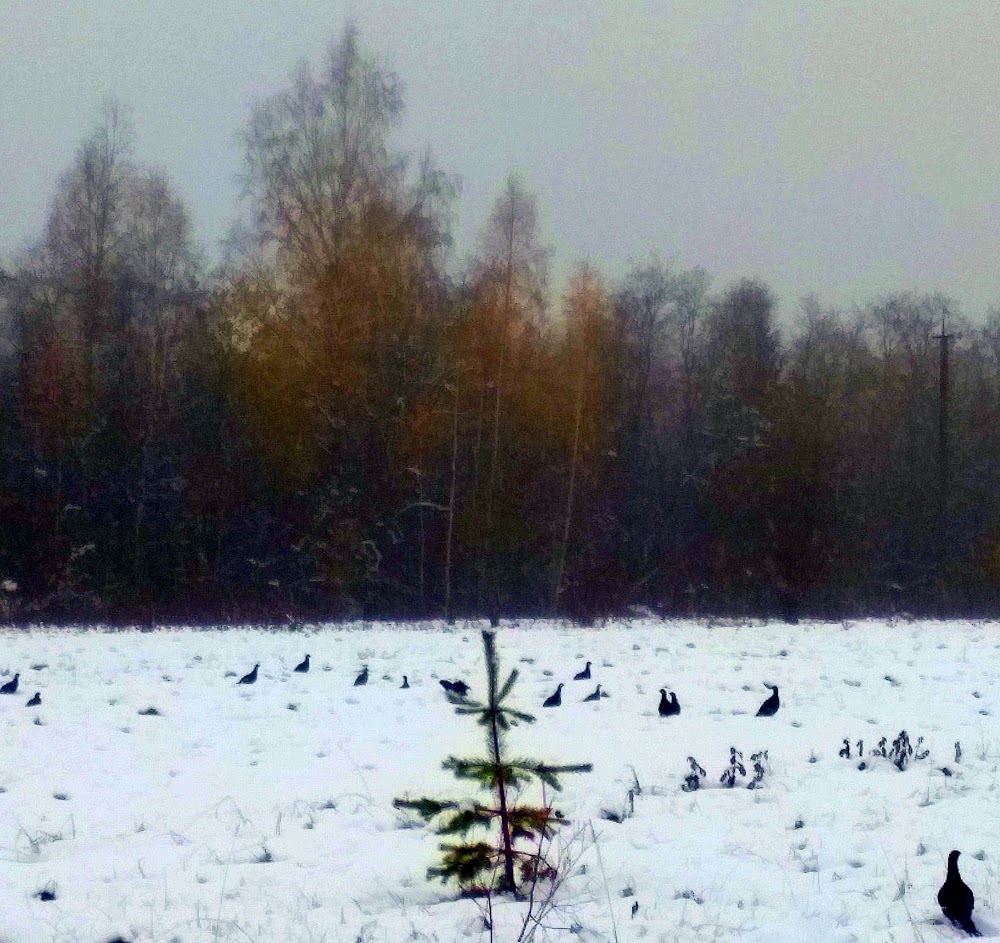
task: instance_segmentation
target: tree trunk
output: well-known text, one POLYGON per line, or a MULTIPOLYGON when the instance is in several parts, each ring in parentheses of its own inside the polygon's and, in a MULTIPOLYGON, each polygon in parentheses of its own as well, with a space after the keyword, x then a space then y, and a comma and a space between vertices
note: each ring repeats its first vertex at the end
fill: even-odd
POLYGON ((571 458, 570 475, 567 493, 562 540, 559 552, 555 577, 553 585, 553 591, 551 607, 553 616, 557 614, 558 610, 572 521, 575 482, 578 459, 580 431, 582 418, 584 385, 583 380, 583 372, 581 371, 578 383, 573 445, 571 458))
POLYGON ((458 386, 454 387, 453 436, 449 495, 445 571, 445 593, 444 616, 447 625, 454 621, 451 613, 452 569, 452 552, 457 471, 458 435, 458 386))
POLYGON ((504 866, 504 876, 500 891, 511 892, 516 890, 514 863, 515 857, 511 835, 505 783, 503 772, 500 738, 497 720, 498 716, 497 686, 498 680, 498 670, 494 632, 484 631, 483 636, 488 676, 490 718, 491 722, 490 753, 496 772, 495 785, 500 813, 501 839, 501 849, 504 866))

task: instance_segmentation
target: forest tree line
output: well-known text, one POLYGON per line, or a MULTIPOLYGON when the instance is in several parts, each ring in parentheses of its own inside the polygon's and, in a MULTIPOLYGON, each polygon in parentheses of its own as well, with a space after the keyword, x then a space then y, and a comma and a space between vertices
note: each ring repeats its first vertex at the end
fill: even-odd
POLYGON ((839 616, 869 613, 990 614, 1000 576, 1000 309, 971 324, 946 297, 893 293, 845 312, 805 299, 785 335, 777 328, 775 295, 759 280, 719 286, 704 269, 682 269, 651 256, 615 282, 581 263, 558 298, 550 290, 537 199, 515 175, 502 183, 473 258, 459 270, 448 262, 456 183, 428 158, 412 161, 392 145, 403 106, 401 81, 347 29, 318 66, 302 65, 285 86, 253 107, 243 133, 250 223, 231 239, 224 263, 209 269, 194 243, 188 211, 164 175, 137 163, 127 110, 110 102, 57 185, 43 236, 0 272, 0 619, 145 620, 565 615, 586 620, 645 606, 660 612, 839 616), (941 326, 951 336, 946 452, 941 451, 941 326))

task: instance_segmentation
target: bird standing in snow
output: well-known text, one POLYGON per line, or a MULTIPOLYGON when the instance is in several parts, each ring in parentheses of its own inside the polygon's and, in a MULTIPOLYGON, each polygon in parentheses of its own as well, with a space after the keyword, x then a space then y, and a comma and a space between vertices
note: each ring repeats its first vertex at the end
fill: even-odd
POLYGON ((406 674, 403 677, 403 682, 400 689, 409 689, 410 686, 406 674))
POLYGON ((368 680, 368 666, 364 666, 362 671, 356 678, 354 682, 354 686, 363 686, 367 684, 368 680))
POLYGON ((310 666, 310 656, 307 652, 303 661, 298 665, 294 669, 295 672, 302 673, 308 673, 310 666))
POLYGON ((11 681, 0 687, 0 694, 9 694, 11 695, 16 694, 18 687, 19 675, 17 672, 11 681))
POLYGON ((556 707, 561 705, 561 691, 564 685, 561 682, 558 686, 556 691, 543 701, 543 707, 556 707))
POLYGON ((238 684, 252 684, 256 683, 259 664, 258 662, 251 671, 238 680, 238 684))
POLYGON ((601 690, 601 686, 602 685, 598 684, 594 692, 589 695, 585 698, 583 700, 584 703, 589 702, 595 702, 600 700, 602 696, 601 690))
POLYGON ((669 700, 668 701, 666 689, 660 689, 661 696, 658 708, 658 712, 661 717, 666 717, 679 715, 680 711, 680 707, 675 693, 671 691, 669 700))
POLYGON ((30 700, 26 703, 26 707, 31 707, 40 706, 41 702, 40 692, 36 692, 30 700))
POLYGON ((944 914, 955 926, 964 930, 968 935, 978 937, 982 936, 971 917, 975 901, 973 892, 965 883, 959 874, 958 863, 959 851, 954 850, 949 853, 946 878, 938 893, 937 898, 944 914))
POLYGON ((584 669, 574 675, 574 680, 589 680, 591 677, 591 662, 587 661, 584 669))
POLYGON ((772 695, 764 701, 759 708, 756 716, 773 716, 778 710, 780 706, 778 687, 770 685, 764 685, 772 689, 772 695))

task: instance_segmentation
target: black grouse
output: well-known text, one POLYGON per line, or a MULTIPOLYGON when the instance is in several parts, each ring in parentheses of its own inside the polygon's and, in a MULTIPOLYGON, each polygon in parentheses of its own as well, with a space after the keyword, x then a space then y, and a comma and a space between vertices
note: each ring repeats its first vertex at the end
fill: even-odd
POLYGON ((778 687, 770 685, 764 685, 772 689, 772 695, 764 701, 759 708, 756 716, 772 716, 777 713, 780 706, 778 687))
POLYGON ((252 684, 256 682, 259 665, 258 662, 251 671, 238 680, 238 684, 252 684))
POLYGON ((470 689, 468 685, 463 681, 459 680, 453 682, 451 681, 442 679, 439 682, 446 691, 465 697, 468 693, 470 689))
POLYGON ((591 677, 591 662, 587 661, 584 669, 574 675, 574 680, 589 680, 591 677))
POLYGON ((364 666, 362 671, 356 678, 354 682, 354 686, 363 686, 367 684, 368 680, 368 667, 364 666))
POLYGON ((561 705, 561 690, 564 685, 561 682, 558 686, 556 691, 543 701, 543 707, 556 707, 561 705))
POLYGON ((30 700, 26 703, 26 707, 33 707, 40 706, 41 702, 40 692, 36 692, 30 700))
POLYGON ((595 702, 600 700, 602 696, 601 691, 601 686, 602 685, 598 684, 594 692, 587 696, 583 701, 584 703, 589 702, 595 702))
POLYGON ((949 853, 946 879, 938 893, 937 898, 944 914, 955 926, 964 930, 968 935, 978 937, 982 936, 971 917, 975 901, 973 892, 964 882, 959 874, 958 863, 959 851, 954 850, 949 853))
POLYGON ((298 665, 294 669, 295 672, 302 673, 308 673, 310 666, 310 655, 307 653, 303 661, 298 665))
POLYGON ((403 682, 400 689, 409 689, 410 686, 406 674, 403 677, 403 682))
POLYGON ((15 674, 14 678, 9 682, 0 687, 0 694, 9 694, 11 695, 16 694, 18 688, 19 674, 15 674))
POLYGON ((680 707, 675 693, 671 691, 669 700, 668 701, 666 689, 660 689, 661 698, 658 708, 658 712, 661 717, 666 717, 679 715, 680 711, 680 707))

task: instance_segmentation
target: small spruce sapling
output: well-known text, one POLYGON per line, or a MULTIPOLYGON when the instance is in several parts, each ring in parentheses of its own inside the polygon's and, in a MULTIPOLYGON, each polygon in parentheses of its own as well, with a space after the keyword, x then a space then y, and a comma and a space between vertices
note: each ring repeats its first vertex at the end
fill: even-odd
POLYGON ((681 787, 683 791, 690 792, 697 791, 701 785, 701 780, 705 778, 707 774, 705 770, 700 766, 694 757, 688 756, 688 760, 690 767, 690 771, 685 778, 685 782, 681 787))
POLYGON ((765 768, 764 764, 768 758, 768 751, 764 750, 751 754, 750 758, 753 766, 754 776, 747 788, 752 790, 758 788, 762 783, 765 772, 765 768))
POLYGON ((488 680, 488 700, 486 705, 449 692, 448 699, 458 714, 476 716, 480 726, 486 728, 487 758, 463 759, 449 756, 442 765, 458 779, 473 781, 493 795, 490 804, 470 800, 441 801, 430 798, 394 800, 394 807, 412 810, 427 822, 437 818, 436 830, 439 835, 466 838, 474 828, 494 833, 490 840, 464 840, 459 843, 441 843, 441 864, 428 870, 428 876, 456 880, 467 893, 497 891, 517 894, 520 881, 529 884, 544 874, 554 875, 554 869, 543 860, 540 850, 542 839, 552 836, 555 827, 568 821, 548 804, 532 805, 519 803, 511 792, 534 780, 559 792, 559 774, 589 772, 592 764, 552 765, 535 760, 511 759, 505 751, 504 734, 519 722, 532 723, 535 717, 504 705, 519 675, 515 668, 500 687, 494 632, 482 632, 488 680), (523 841, 537 843, 534 851, 519 847, 523 841))
MULTIPOLYGON (((911 760, 925 760, 929 755, 930 751, 923 746, 924 738, 919 736, 915 744, 911 742, 908 734, 904 729, 892 742, 891 748, 887 746, 888 742, 886 737, 880 738, 877 747, 870 751, 870 757, 879 757, 889 760, 901 771, 905 771, 911 760)), ((839 755, 844 758, 851 759, 851 750, 849 740, 845 738, 839 755)), ((856 745, 858 758, 864 758, 864 745, 863 740, 859 740, 856 745)), ((859 771, 866 769, 868 764, 863 760, 858 766, 859 771)))
POLYGON ((737 773, 742 776, 746 776, 746 770, 743 764, 743 754, 734 747, 731 747, 729 765, 723 772, 720 778, 720 782, 727 788, 734 788, 736 781, 737 773))

